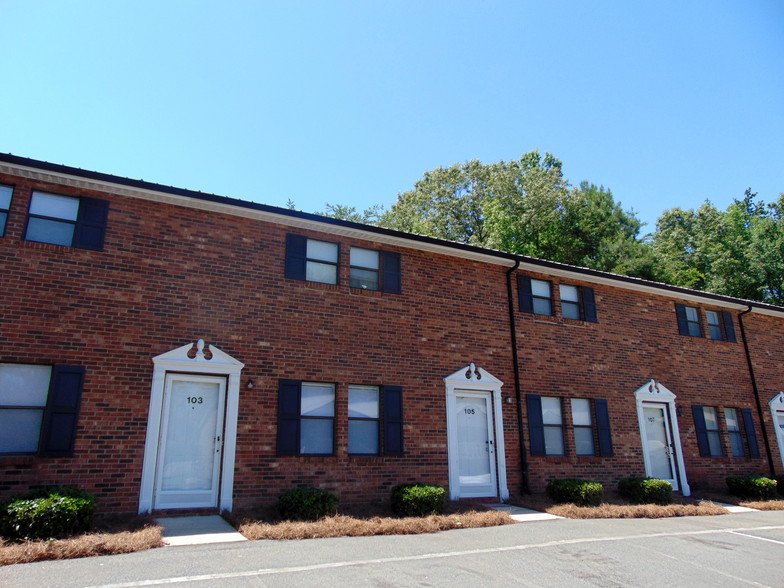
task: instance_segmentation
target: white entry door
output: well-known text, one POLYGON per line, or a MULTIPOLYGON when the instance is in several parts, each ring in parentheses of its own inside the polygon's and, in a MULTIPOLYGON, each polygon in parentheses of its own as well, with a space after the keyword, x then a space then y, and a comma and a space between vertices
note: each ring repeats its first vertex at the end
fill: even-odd
POLYGON ((225 378, 182 374, 167 374, 164 392, 162 419, 157 458, 153 508, 161 509, 216 507, 220 482, 220 474, 226 382, 225 378))
POLYGON ((459 495, 463 497, 486 497, 497 496, 496 462, 491 403, 490 395, 462 395, 458 392, 456 396, 454 421, 456 425, 456 431, 458 451, 457 467, 458 471, 459 495))
POLYGON ((667 417, 667 409, 666 405, 643 403, 643 414, 645 429, 644 445, 646 469, 646 476, 665 480, 670 482, 675 490, 679 488, 677 480, 675 455, 669 423, 667 417))

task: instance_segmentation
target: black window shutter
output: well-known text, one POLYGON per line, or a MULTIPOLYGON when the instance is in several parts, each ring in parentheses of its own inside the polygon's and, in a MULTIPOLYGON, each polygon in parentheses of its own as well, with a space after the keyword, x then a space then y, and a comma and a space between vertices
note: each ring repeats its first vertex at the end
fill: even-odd
POLYGON ((280 380, 278 402, 278 428, 277 455, 297 455, 299 451, 301 400, 301 380, 280 380))
POLYGON ((722 311, 722 317, 724 325, 724 329, 725 337, 728 342, 737 342, 735 331, 734 327, 732 314, 728 311, 722 311))
POLYGON ((400 253, 387 251, 382 251, 381 256, 383 276, 382 277, 382 288, 384 292, 395 294, 401 294, 401 262, 400 253))
POLYGON ((541 397, 540 395, 529 394, 526 398, 528 417, 530 442, 532 455, 545 455, 545 444, 541 397))
POLYGON ((79 198, 79 206, 75 229, 72 243, 73 247, 99 251, 103 249, 105 232, 107 223, 109 203, 104 200, 86 197, 79 198))
POLYGON ((756 435, 755 427, 752 415, 752 409, 741 409, 742 414, 750 456, 760 458, 760 451, 756 435))
POLYGON ((523 275, 517 275, 518 288, 519 306, 521 312, 533 313, 533 300, 531 282, 531 277, 523 275))
POLYGON ((606 457, 614 456, 613 450, 608 409, 608 401, 605 399, 595 399, 594 403, 598 433, 599 443, 599 455, 606 457))
POLYGON ((684 335, 689 336, 689 330, 688 323, 686 315, 685 305, 676 302, 675 306, 679 332, 680 335, 684 335))
POLYGON ((704 457, 708 457, 711 456, 708 436, 704 417, 703 408, 701 405, 693 405, 692 408, 695 425, 695 429, 700 455, 704 457))
POLYGON ((45 408, 39 450, 39 454, 45 456, 72 456, 74 444, 85 371, 85 367, 57 365, 53 367, 47 400, 47 404, 45 408))
POLYGON ((402 387, 398 386, 382 386, 383 401, 384 405, 383 419, 384 441, 384 449, 383 453, 386 455, 403 455, 404 451, 403 444, 403 418, 402 395, 402 387))
POLYGON ((301 235, 287 234, 286 238, 285 277, 295 279, 302 280, 306 280, 306 265, 307 243, 307 238, 301 235))
POLYGON ((581 290, 584 320, 588 322, 598 322, 594 292, 593 288, 582 286, 581 290))

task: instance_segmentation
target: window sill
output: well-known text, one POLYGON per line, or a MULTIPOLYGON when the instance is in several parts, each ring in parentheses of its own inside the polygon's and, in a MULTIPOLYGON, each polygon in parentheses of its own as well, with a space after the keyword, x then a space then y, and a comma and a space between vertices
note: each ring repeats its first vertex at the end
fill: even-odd
POLYGON ((352 295, 364 296, 379 297, 383 295, 382 291, 378 290, 374 290, 362 288, 350 287, 348 292, 352 295))

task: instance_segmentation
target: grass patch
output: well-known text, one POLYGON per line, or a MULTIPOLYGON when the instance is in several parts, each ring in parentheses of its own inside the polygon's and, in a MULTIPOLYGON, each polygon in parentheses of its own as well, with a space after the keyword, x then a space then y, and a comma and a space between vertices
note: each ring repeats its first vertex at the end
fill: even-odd
POLYGON ((605 497, 604 502, 598 506, 578 506, 574 504, 556 504, 544 495, 538 494, 514 497, 509 503, 567 518, 580 519, 619 518, 662 518, 686 516, 706 516, 727 514, 726 509, 709 501, 677 497, 672 504, 665 505, 647 504, 631 504, 621 498, 615 493, 609 493, 605 497))
POLYGON ((491 510, 476 504, 446 503, 447 514, 419 517, 394 517, 387 506, 375 505, 353 505, 340 508, 341 513, 323 518, 317 521, 279 521, 271 509, 263 509, 235 513, 226 518, 247 538, 253 540, 265 539, 286 540, 317 538, 416 534, 431 533, 454 529, 496 526, 514 523, 508 513, 491 510))
POLYGON ((148 517, 96 517, 92 527, 92 532, 64 539, 54 540, 43 540, 12 542, 0 540, 0 566, 48 560, 66 559, 136 552, 162 546, 161 527, 157 525, 148 517))

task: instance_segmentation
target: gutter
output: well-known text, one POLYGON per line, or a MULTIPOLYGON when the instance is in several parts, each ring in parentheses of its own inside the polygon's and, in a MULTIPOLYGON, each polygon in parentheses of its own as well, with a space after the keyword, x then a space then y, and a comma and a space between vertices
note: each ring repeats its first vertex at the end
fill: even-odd
POLYGON ((530 492, 528 476, 528 464, 524 436, 522 406, 522 398, 520 382, 520 375, 515 316, 515 309, 511 277, 513 272, 518 268, 520 264, 519 258, 512 267, 507 270, 506 275, 510 330, 512 351, 515 391, 517 407, 517 420, 519 445, 521 468, 521 492, 528 495, 530 492))
POLYGON ((749 304, 747 309, 737 315, 746 356, 747 362, 755 399, 767 457, 770 475, 771 479, 776 475, 767 428, 765 425, 763 409, 757 384, 751 355, 743 320, 743 316, 753 311, 753 307, 749 304))

